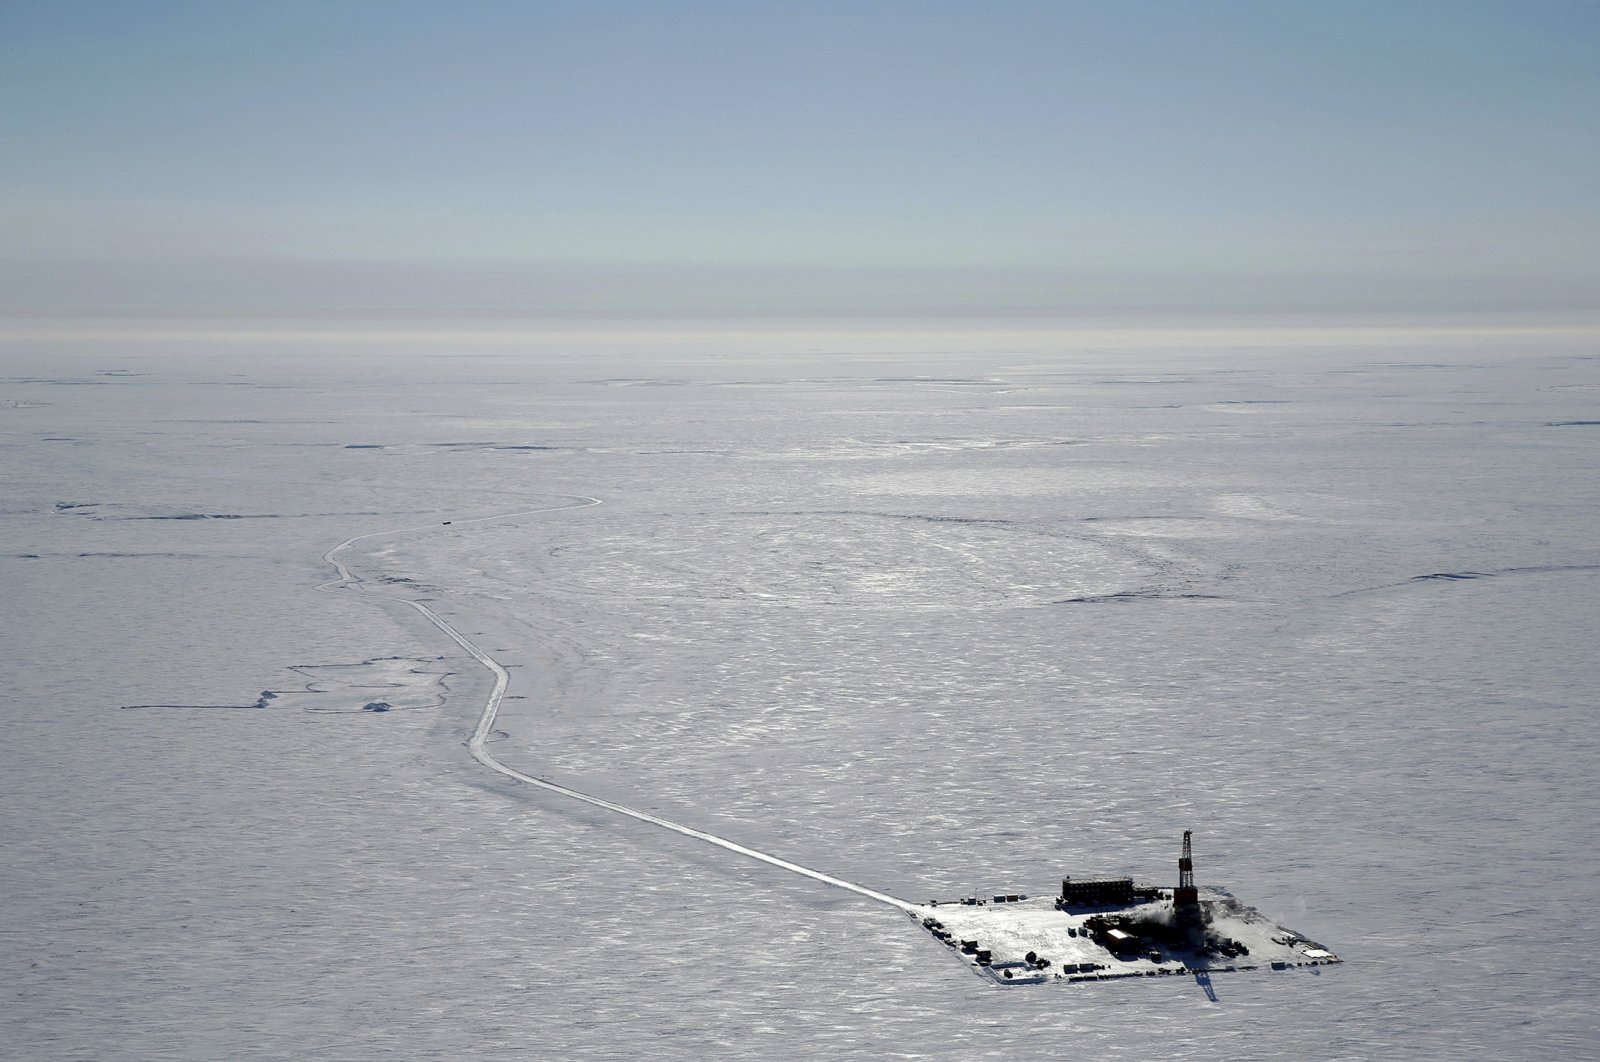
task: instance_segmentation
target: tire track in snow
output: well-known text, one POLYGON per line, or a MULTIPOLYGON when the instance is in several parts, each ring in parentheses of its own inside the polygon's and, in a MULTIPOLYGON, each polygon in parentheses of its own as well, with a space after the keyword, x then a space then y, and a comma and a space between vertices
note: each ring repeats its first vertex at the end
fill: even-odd
MULTIPOLYGON (((422 602, 408 600, 403 602, 418 612, 494 675, 494 685, 467 746, 472 756, 480 764, 508 778, 720 847, 726 850, 912 913, 916 905, 892 896, 746 846, 733 840, 521 772, 496 759, 485 747, 510 681, 509 672, 486 652, 422 602)), ((338 578, 319 584, 316 589, 327 593, 362 583, 336 556, 354 544, 372 538, 438 529, 439 523, 424 526, 369 533, 347 539, 326 552, 323 559, 338 571, 338 578)), ((581 499, 576 504, 550 507, 451 522, 455 526, 484 523, 601 504, 598 498, 575 496, 581 499)))

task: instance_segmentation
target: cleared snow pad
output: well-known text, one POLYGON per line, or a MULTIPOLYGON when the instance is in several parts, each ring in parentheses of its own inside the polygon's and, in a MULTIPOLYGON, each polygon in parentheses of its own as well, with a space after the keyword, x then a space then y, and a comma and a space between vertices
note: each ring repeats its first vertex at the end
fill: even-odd
POLYGON ((910 914, 959 960, 979 974, 1005 987, 1049 983, 1077 983, 1139 977, 1317 966, 1343 961, 1316 942, 1276 923, 1214 886, 1200 893, 1209 936, 1230 939, 1246 946, 1248 953, 1234 958, 1153 944, 1141 948, 1139 958, 1120 957, 1095 941, 1085 923, 1097 915, 1125 915, 1141 921, 1169 921, 1173 910, 1170 898, 1122 908, 1057 909, 1053 898, 973 903, 950 901, 919 905, 910 914), (1042 967, 1028 960, 1030 954, 1049 963, 1042 967))
POLYGON ((301 665, 290 668, 308 679, 303 688, 278 691, 279 704, 312 712, 373 712, 402 711, 441 707, 444 703, 446 671, 440 670, 437 661, 398 657, 387 657, 367 660, 357 664, 321 665, 301 665))
POLYGON ((263 690, 252 704, 144 704, 123 706, 127 708, 284 709, 323 714, 346 713, 379 713, 443 707, 449 672, 440 667, 437 658, 428 660, 405 657, 378 657, 355 663, 293 666, 288 669, 306 679, 299 687, 263 690))

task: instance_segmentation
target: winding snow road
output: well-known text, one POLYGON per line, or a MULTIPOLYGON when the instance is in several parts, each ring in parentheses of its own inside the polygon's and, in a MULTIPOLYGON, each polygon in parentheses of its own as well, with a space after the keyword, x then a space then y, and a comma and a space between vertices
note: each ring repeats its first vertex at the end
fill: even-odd
MULTIPOLYGON (((485 747, 510 680, 509 671, 425 604, 417 601, 405 601, 493 674, 495 682, 468 744, 473 759, 501 775, 563 796, 693 838, 843 890, 910 912, 916 908, 912 903, 833 876, 662 817, 525 774, 497 760, 485 747)), ((316 590, 328 592, 351 587, 363 582, 336 556, 356 543, 376 537, 437 530, 439 523, 424 526, 369 533, 345 540, 324 554, 324 560, 336 569, 340 577, 318 585, 316 590)), ((576 503, 451 522, 455 526, 484 523, 601 504, 598 498, 576 495, 576 503)))

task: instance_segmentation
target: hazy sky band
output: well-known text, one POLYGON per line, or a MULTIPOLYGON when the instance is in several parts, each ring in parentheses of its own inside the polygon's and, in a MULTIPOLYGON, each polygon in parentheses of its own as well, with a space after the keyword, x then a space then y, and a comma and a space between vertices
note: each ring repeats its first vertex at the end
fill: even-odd
POLYGON ((10 4, 0 8, 0 243, 0 311, 12 315, 304 313, 843 315, 1461 311, 1582 315, 1596 309, 1600 5, 1585 3, 793 3, 674 3, 10 4))

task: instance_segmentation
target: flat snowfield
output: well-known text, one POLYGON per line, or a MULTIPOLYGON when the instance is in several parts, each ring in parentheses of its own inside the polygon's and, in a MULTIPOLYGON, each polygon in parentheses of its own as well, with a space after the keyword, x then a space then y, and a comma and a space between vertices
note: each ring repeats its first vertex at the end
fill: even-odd
POLYGON ((1599 1058, 1596 919, 1600 896, 1596 615, 1600 579, 1600 355, 1581 342, 1014 353, 767 355, 639 344, 601 355, 529 346, 163 339, 0 344, 1 663, 0 1055, 22 1059, 1196 1058, 1599 1058), (1125 873, 1171 887, 1181 831, 1194 829, 1197 875, 1338 955, 1335 965, 1004 993, 975 978, 905 912, 930 897, 1055 892, 1066 873, 1125 873))

